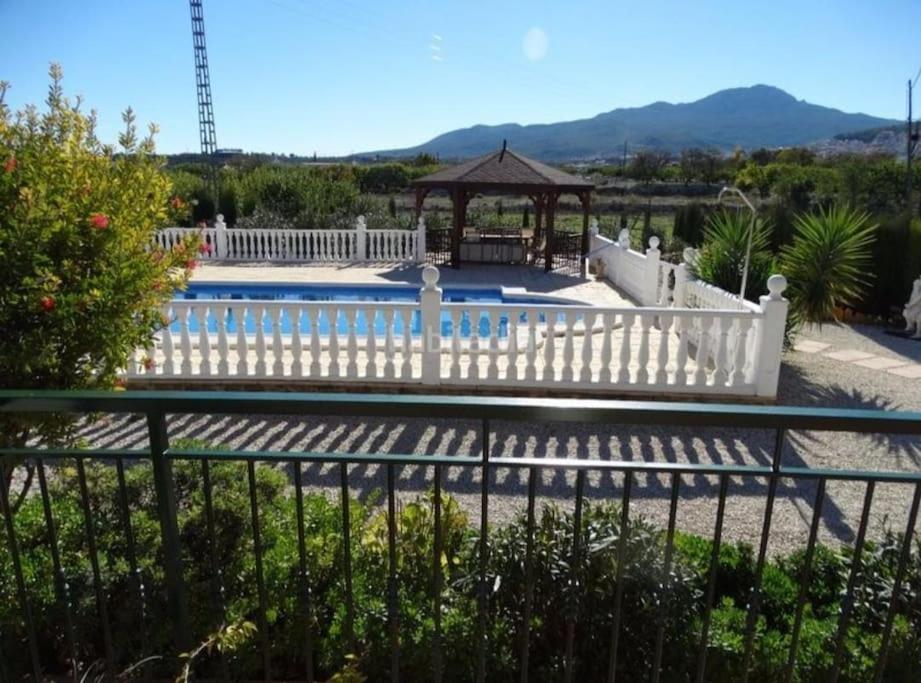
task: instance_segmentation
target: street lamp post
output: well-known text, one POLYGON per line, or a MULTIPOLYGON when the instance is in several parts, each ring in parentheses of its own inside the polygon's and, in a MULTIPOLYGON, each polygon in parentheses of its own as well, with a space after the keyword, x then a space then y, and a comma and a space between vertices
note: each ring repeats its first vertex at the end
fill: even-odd
POLYGON ((747 241, 739 297, 740 303, 745 301, 745 292, 747 283, 753 237, 757 212, 755 208, 744 193, 738 187, 727 187, 722 188, 718 196, 718 203, 721 203, 725 195, 730 194, 734 195, 741 199, 750 210, 752 214, 747 236, 747 241))

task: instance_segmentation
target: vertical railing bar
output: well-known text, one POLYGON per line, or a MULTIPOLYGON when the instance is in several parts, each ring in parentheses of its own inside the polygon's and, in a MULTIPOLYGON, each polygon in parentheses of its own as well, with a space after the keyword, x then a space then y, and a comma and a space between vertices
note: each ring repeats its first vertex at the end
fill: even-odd
POLYGON ((585 469, 579 469, 576 476, 576 494, 573 521, 572 575, 570 579, 570 589, 576 603, 569 606, 570 612, 567 616, 566 624, 564 664, 564 680, 568 683, 572 683, 574 674, 574 643, 575 627, 580 587, 579 575, 580 571, 581 534, 583 498, 585 478, 585 469))
POLYGON ((43 508, 43 512, 48 532, 48 540, 52 561, 56 593, 64 611, 65 625, 65 633, 71 658, 73 678, 75 682, 79 680, 79 666, 76 642, 76 634, 74 624, 68 583, 62 566, 56 525, 54 519, 43 458, 36 458, 36 465, 43 508))
POLYGON ((395 487, 395 470, 393 464, 387 464, 388 510, 387 520, 388 524, 388 615, 391 655, 391 683, 399 682, 400 660, 399 611, 399 598, 397 572, 397 556, 396 545, 397 541, 395 487))
POLYGON ((793 626, 791 632, 791 638, 784 680, 788 683, 793 680, 797 650, 808 586, 811 574, 811 568, 824 501, 826 481, 823 477, 818 480, 810 531, 804 558, 793 626))
POLYGON ((769 478, 767 497, 758 556, 747 619, 742 670, 742 683, 747 683, 753 649, 756 625, 760 609, 761 597, 761 588, 775 500, 786 433, 785 428, 778 428, 775 433, 775 446, 772 461, 772 472, 769 478))
POLYGON ((165 412, 152 412, 147 414, 149 444, 157 499, 157 507, 164 552, 164 571, 169 609, 177 651, 181 653, 191 651, 191 637, 185 592, 176 503, 171 461, 167 456, 169 445, 165 412))
MULTIPOLYGON (((137 558, 135 537, 131 520, 123 457, 116 457, 116 471, 119 494, 119 501, 123 527, 125 532, 127 557, 132 578, 131 583, 137 599, 139 636, 141 649, 141 659, 147 657, 149 651, 147 634, 145 593, 143 577, 138 565, 137 558)), ((143 666, 144 680, 149 680, 151 675, 150 666, 143 666)))
POLYGON ((20 605, 22 610, 28 638, 30 656, 34 679, 38 681, 42 680, 41 673, 41 663, 39 655, 31 602, 29 599, 22 569, 20 551, 14 525, 12 512, 9 500, 4 458, 0 458, 0 509, 4 517, 10 553, 20 605))
POLYGON ((901 597, 902 584, 908 562, 911 556, 911 548, 914 537, 914 531, 921 502, 921 481, 915 485, 915 491, 911 505, 896 572, 894 576, 890 599, 874 676, 874 682, 879 683, 883 679, 896 609, 901 597))
POLYGON ((529 674, 530 633, 534 586, 534 568, 533 564, 536 486, 538 475, 538 467, 530 467, 528 471, 528 490, 525 567, 525 597, 522 629, 521 674, 521 683, 527 683, 529 674))
POLYGON ((270 644, 268 630, 267 609, 267 598, 264 578, 263 561, 263 553, 256 487, 255 462, 251 460, 247 460, 247 469, 255 565, 258 599, 258 627, 261 645, 263 664, 263 675, 265 680, 271 681, 270 644))
POLYGON ((346 600, 346 611, 344 627, 345 636, 350 652, 355 654, 356 647, 355 643, 354 626, 355 612, 352 579, 349 496, 348 485, 348 463, 342 462, 340 466, 341 507, 343 531, 343 559, 346 600))
MULTIPOLYGON (((206 528, 208 536, 211 594, 212 611, 217 615, 217 624, 223 624, 225 618, 224 597, 222 570, 218 562, 218 551, 216 539, 215 517, 213 507, 213 493, 209 459, 203 458, 201 464, 203 493, 205 506, 206 528)), ((230 675, 225 654, 221 649, 219 653, 220 667, 225 680, 229 680, 230 675)))
POLYGON ((488 537, 488 488, 490 477, 489 455, 490 449, 490 419, 483 419, 482 424, 481 496, 479 554, 478 610, 477 645, 477 682, 482 683, 486 678, 487 602, 487 587, 488 537))
POLYGON ((663 570, 663 582, 660 586, 660 595, 657 607, 657 618, 658 624, 657 629, 653 667, 652 683, 658 683, 661 676, 661 664, 664 646, 665 622, 665 612, 664 597, 666 593, 664 581, 669 580, 672 566, 677 507, 681 480, 681 474, 676 472, 672 474, 672 483, 663 570))
POLYGON ((78 457, 76 461, 79 487, 90 561, 93 579, 96 604, 102 630, 107 673, 110 680, 114 679, 115 671, 114 650, 112 640, 112 636, 104 587, 103 587, 94 527, 88 489, 84 460, 78 457))
POLYGON ((836 683, 840 675, 840 666, 844 651, 847 629, 854 601, 853 595, 861 565, 862 554, 864 547, 866 534, 875 486, 875 481, 869 480, 867 484, 863 507, 856 540, 853 553, 846 594, 843 601, 837 630, 835 652, 832 669, 829 680, 832 683, 836 683))
POLYGON ((441 618, 443 577, 441 560, 443 543, 441 513, 442 484, 441 465, 434 465, 434 491, 433 495, 434 519, 433 575, 434 582, 433 601, 434 640, 433 645, 433 678, 436 683, 442 681, 442 622, 441 618))
POLYGON ((703 683, 705 674, 710 624, 715 593, 720 551, 726 500, 729 480, 726 473, 720 475, 720 488, 709 574, 700 644, 698 655, 697 675, 696 679, 698 683, 703 683))
POLYGON ((305 639, 304 648, 305 674, 307 683, 314 683, 313 618, 310 579, 306 550, 306 536, 304 518, 302 468, 300 461, 292 461, 294 476, 299 562, 299 579, 304 619, 305 639))
POLYGON ((608 682, 614 683, 616 676, 616 670, 620 630, 621 615, 624 589, 624 568, 627 536, 629 532, 629 505, 631 496, 633 476, 632 470, 625 470, 620 523, 620 535, 618 539, 614 615, 612 626, 608 682))

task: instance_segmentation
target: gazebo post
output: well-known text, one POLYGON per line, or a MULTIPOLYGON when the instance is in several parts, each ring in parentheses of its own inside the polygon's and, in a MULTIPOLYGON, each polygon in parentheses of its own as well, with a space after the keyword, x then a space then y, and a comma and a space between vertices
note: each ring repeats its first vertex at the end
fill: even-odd
POLYGON ((544 253, 545 267, 545 272, 550 272, 553 267, 553 240, 555 211, 559 193, 551 192, 547 193, 546 206, 545 255, 544 253))
POLYGON ((581 241, 580 277, 586 278, 586 260, 590 249, 588 229, 589 231, 589 219, 591 207, 591 197, 590 192, 580 193, 580 199, 583 211, 583 221, 581 241))
POLYGON ((429 190, 425 188, 420 187, 415 189, 415 219, 417 223, 422 214, 423 204, 429 190))
POLYGON ((542 222, 543 218, 544 198, 543 194, 536 194, 532 197, 535 207, 534 240, 534 245, 539 248, 540 246, 543 233, 543 227, 542 222))

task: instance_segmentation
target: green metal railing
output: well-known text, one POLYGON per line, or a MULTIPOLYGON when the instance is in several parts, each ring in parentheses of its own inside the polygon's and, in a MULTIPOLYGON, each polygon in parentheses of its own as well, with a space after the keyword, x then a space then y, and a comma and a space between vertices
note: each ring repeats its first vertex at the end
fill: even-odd
MULTIPOLYGON (((520 653, 521 681, 529 680, 530 614, 532 614, 536 483, 543 468, 576 470, 574 509, 575 529, 580 529, 587 471, 620 472, 623 476, 615 601, 609 653, 609 680, 614 680, 622 628, 629 615, 622 612, 624 557, 633 484, 636 474, 667 474, 671 479, 665 551, 666 574, 673 562, 676 513, 684 474, 717 476, 719 490, 695 680, 706 681, 708 640, 730 477, 767 479, 768 487, 746 624, 743 669, 746 679, 751 663, 775 501, 779 480, 813 480, 817 484, 786 669, 786 681, 793 677, 814 552, 829 480, 865 482, 866 488, 836 634, 832 681, 839 677, 876 484, 913 485, 913 495, 884 626, 875 677, 883 678, 895 613, 910 555, 921 498, 921 472, 835 470, 783 466, 781 458, 788 431, 801 429, 860 433, 921 435, 921 414, 875 411, 654 402, 429 396, 206 392, 50 392, 0 391, 0 413, 131 413, 146 415, 149 449, 93 449, 0 448, 1 458, 27 458, 35 461, 57 591, 65 608, 69 601, 56 535, 45 468, 46 459, 73 458, 76 464, 96 601, 110 676, 115 666, 107 603, 97 555, 84 461, 101 458, 114 460, 141 637, 144 644, 145 589, 138 566, 124 477, 125 460, 149 460, 153 468, 159 523, 163 539, 166 592, 178 651, 188 651, 191 641, 172 468, 174 460, 199 460, 210 543, 215 539, 210 464, 225 459, 246 461, 258 596, 257 618, 265 678, 271 677, 266 595, 255 471, 256 462, 293 463, 299 551, 299 578, 305 614, 310 608, 305 536, 302 463, 337 463, 340 472, 346 640, 354 642, 355 615, 349 530, 349 464, 386 465, 388 569, 387 605, 392 681, 400 678, 395 466, 408 465, 434 468, 434 633, 432 657, 436 679, 440 678, 441 646, 440 598, 443 581, 441 562, 442 469, 447 465, 481 469, 477 649, 477 681, 487 678, 487 564, 491 473, 500 467, 528 470, 523 637, 520 653), (167 413, 434 418, 479 422, 482 450, 477 456, 410 455, 312 452, 188 450, 171 447, 167 432, 167 413), (769 429, 775 434, 771 466, 601 460, 573 458, 491 457, 490 420, 539 423, 556 422, 632 425, 769 429)), ((0 497, 8 550, 12 559, 16 593, 28 637, 33 676, 40 680, 42 669, 29 592, 23 571, 5 476, 0 467, 0 497)), ((573 681, 576 620, 570 616, 563 645, 566 681, 573 681)), ((651 680, 659 681, 662 669, 665 620, 659 616, 651 680)), ((315 644, 306 628, 304 677, 312 681, 315 644)), ((72 650, 76 652, 72 615, 67 608, 61 628, 72 650)), ((576 532, 570 552, 577 567, 584 541, 576 532)))

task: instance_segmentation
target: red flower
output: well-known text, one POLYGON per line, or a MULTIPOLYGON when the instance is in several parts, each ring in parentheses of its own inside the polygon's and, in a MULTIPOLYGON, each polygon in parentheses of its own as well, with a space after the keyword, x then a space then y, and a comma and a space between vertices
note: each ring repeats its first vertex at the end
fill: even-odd
POLYGON ((109 224, 109 219, 107 215, 100 213, 95 213, 90 216, 90 224, 95 228, 100 230, 108 228, 109 224))
POLYGON ((15 157, 10 157, 4 165, 4 171, 7 173, 11 173, 17 168, 18 162, 15 157))
POLYGON ((122 389, 127 386, 127 380, 123 377, 117 377, 114 381, 114 387, 122 389))
POLYGON ((54 297, 49 295, 41 297, 40 304, 44 312, 50 312, 54 310, 56 303, 54 297))
POLYGON ((199 253, 204 254, 210 254, 212 251, 212 246, 206 242, 202 242, 199 247, 199 253))
POLYGON ((180 197, 176 196, 170 200, 170 204, 173 208, 178 210, 183 207, 183 202, 180 197))
POLYGON ((149 372, 154 366, 154 360, 148 356, 143 359, 142 363, 144 370, 149 372))
POLYGON ((152 285, 152 289, 157 292, 162 291, 163 287, 163 282, 158 280, 154 281, 152 285))
POLYGON ((194 259, 188 259, 185 264, 186 269, 190 270, 194 270, 197 266, 198 264, 196 260, 194 259))

